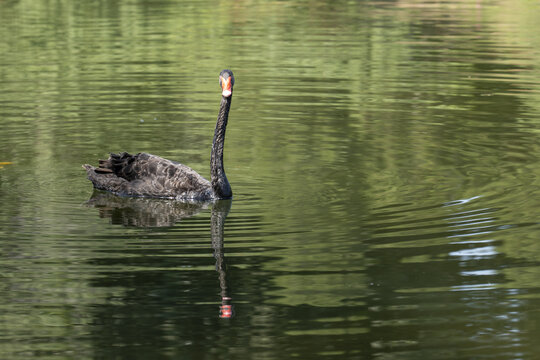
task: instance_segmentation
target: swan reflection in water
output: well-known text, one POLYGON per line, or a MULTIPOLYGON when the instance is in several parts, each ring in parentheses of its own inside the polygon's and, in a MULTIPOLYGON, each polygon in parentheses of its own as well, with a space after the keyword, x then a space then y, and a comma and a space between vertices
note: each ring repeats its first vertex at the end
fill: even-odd
POLYGON ((221 303, 219 318, 232 318, 234 314, 234 307, 231 302, 232 300, 228 293, 226 278, 226 265, 224 253, 224 225, 232 204, 232 200, 219 200, 209 203, 184 203, 172 200, 145 198, 121 197, 105 192, 95 191, 90 199, 85 203, 89 206, 98 209, 100 218, 110 218, 112 224, 137 227, 169 227, 188 217, 194 216, 211 205, 211 240, 216 262, 216 270, 219 275, 221 303))

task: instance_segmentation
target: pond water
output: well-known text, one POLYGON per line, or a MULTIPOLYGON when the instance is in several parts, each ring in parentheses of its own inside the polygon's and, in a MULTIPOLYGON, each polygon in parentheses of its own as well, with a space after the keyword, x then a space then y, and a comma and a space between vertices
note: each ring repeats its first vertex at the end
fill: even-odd
POLYGON ((166 0, 73 1, 7 0, 0 4, 0 359, 289 359, 527 359, 540 353, 540 41, 539 4, 509 0, 388 1, 256 0, 190 2, 166 0), (121 198, 94 191, 81 166, 107 156, 109 152, 148 152, 182 162, 208 178, 210 149, 220 98, 218 74, 224 67, 234 70, 236 81, 225 148, 225 165, 235 199, 198 207, 165 200, 121 198))

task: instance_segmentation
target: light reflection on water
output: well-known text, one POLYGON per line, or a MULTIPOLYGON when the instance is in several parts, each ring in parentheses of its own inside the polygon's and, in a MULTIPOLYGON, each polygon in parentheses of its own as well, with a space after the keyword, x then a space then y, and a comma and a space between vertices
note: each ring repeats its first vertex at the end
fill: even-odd
POLYGON ((0 2, 0 270, 1 358, 232 358, 378 358, 385 359, 532 358, 538 351, 539 268, 539 205, 538 140, 539 96, 537 38, 536 5, 501 0, 488 4, 482 1, 290 2, 161 2, 57 3, 17 1, 0 2), (219 98, 217 75, 225 66, 233 69, 237 78, 225 151, 226 171, 235 193, 229 213, 218 205, 186 205, 160 200, 119 198, 93 193, 80 166, 117 151, 146 151, 186 163, 207 177, 212 134, 219 98), (230 304, 236 316, 227 319, 230 304))

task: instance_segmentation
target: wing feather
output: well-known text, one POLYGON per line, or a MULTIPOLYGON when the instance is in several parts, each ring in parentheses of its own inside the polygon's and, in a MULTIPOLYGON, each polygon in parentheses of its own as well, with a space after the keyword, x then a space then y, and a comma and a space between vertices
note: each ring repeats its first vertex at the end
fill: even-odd
POLYGON ((184 199, 204 199, 212 197, 211 183, 189 167, 185 165, 150 154, 140 153, 133 155, 124 152, 119 154, 111 154, 108 160, 100 160, 98 168, 85 166, 91 180, 96 188, 110 191, 122 195, 141 196, 162 197, 184 199))

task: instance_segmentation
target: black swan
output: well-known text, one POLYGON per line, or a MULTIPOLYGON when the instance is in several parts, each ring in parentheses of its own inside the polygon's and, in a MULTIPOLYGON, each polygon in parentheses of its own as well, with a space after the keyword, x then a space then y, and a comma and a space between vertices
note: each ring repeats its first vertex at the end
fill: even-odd
POLYGON ((186 201, 208 201, 232 198, 232 191, 224 170, 223 161, 224 142, 234 83, 234 77, 232 71, 226 69, 219 74, 219 81, 222 88, 222 97, 213 140, 211 156, 211 181, 207 180, 188 166, 150 154, 142 153, 131 155, 127 153, 113 154, 106 160, 100 160, 97 168, 87 164, 83 165, 87 172, 88 178, 93 184, 96 189, 105 190, 118 195, 169 198, 186 201))

